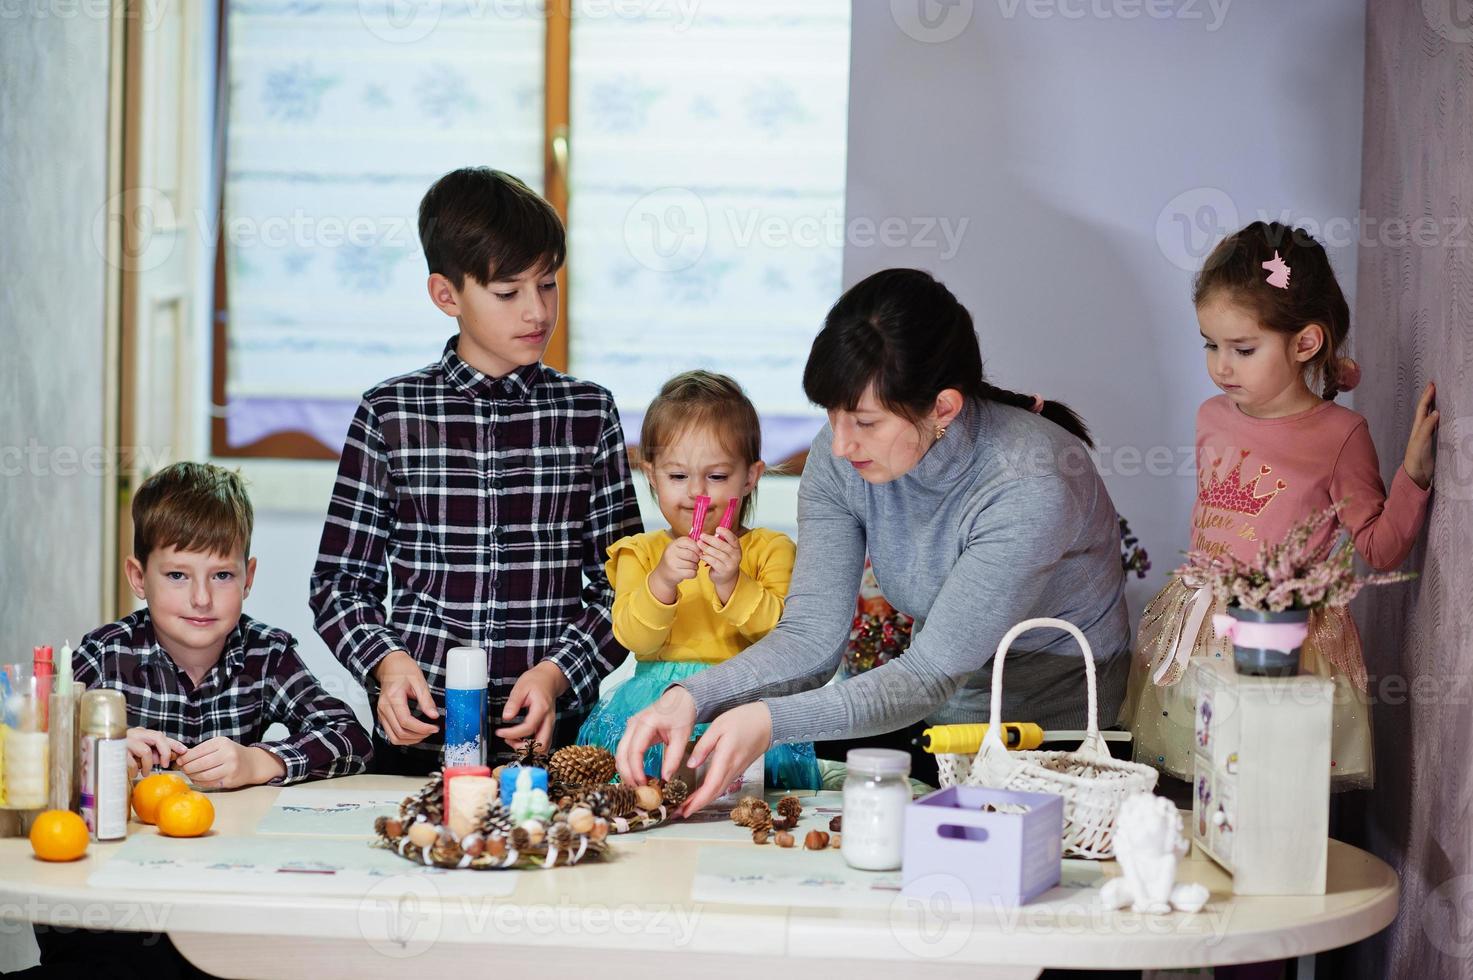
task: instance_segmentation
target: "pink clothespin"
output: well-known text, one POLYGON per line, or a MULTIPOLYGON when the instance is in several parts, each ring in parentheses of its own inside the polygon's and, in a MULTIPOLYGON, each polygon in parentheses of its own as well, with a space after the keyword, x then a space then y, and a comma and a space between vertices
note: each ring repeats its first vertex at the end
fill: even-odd
POLYGON ((690 536, 692 540, 698 543, 703 532, 704 524, 711 502, 710 496, 698 495, 695 500, 690 536))

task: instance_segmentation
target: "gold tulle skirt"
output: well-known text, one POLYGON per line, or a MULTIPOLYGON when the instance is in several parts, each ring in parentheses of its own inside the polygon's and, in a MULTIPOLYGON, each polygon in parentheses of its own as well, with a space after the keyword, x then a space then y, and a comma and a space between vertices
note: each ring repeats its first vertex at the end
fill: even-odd
MULTIPOLYGON (((1121 720, 1134 734, 1134 759, 1177 778, 1191 780, 1196 690, 1190 673, 1178 667, 1161 668, 1172 655, 1176 640, 1188 618, 1196 591, 1174 576, 1150 603, 1141 619, 1121 720), (1162 673, 1164 683, 1158 684, 1154 678, 1162 673)), ((1366 677, 1359 635, 1347 608, 1333 607, 1311 613, 1308 636, 1301 650, 1301 671, 1330 679, 1334 686, 1331 778, 1334 791, 1371 787, 1374 781, 1373 748, 1369 699, 1365 694, 1366 677)), ((1225 604, 1219 599, 1199 626, 1190 658, 1232 660, 1231 642, 1215 634, 1211 615, 1225 612, 1225 604)))

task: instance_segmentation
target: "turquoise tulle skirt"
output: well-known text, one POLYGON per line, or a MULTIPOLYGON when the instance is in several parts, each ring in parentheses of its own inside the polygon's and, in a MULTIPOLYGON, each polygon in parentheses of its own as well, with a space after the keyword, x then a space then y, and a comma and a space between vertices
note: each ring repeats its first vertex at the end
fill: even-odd
MULTIPOLYGON (((624 732, 628 719, 657 700, 666 688, 710 665, 692 662, 637 661, 633 675, 601 698, 580 729, 578 740, 580 744, 594 745, 615 751, 624 732)), ((774 745, 764 755, 765 781, 770 789, 818 789, 823 784, 812 743, 774 745)), ((644 761, 647 775, 660 775, 663 756, 663 745, 656 745, 647 750, 644 761)), ((695 728, 694 735, 699 736, 709 725, 702 724, 695 728)))

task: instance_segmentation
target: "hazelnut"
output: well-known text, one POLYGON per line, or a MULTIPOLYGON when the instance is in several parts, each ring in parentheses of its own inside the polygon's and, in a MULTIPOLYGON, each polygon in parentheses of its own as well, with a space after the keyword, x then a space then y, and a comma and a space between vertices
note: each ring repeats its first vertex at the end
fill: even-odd
POLYGON ((651 784, 637 787, 635 792, 636 808, 648 811, 657 809, 661 805, 662 795, 659 788, 651 784))
POLYGON ((834 833, 831 838, 830 847, 834 849, 838 849, 841 848, 841 835, 838 833, 834 833))
POLYGON ((754 844, 763 845, 768 844, 769 834, 765 829, 753 830, 752 839, 754 844))
POLYGON ((505 837, 497 836, 486 840, 484 847, 484 853, 489 856, 495 858, 502 858, 506 855, 507 843, 505 837))
POLYGON ((805 848, 811 850, 821 850, 827 848, 829 844, 830 836, 828 833, 817 830, 812 830, 806 835, 804 844, 805 848))
POLYGON ((568 827, 576 834, 585 835, 590 833, 594 827, 595 818, 591 810, 585 807, 577 807, 570 811, 567 818, 568 827))
POLYGON ((434 845, 439 839, 439 828, 432 824, 423 821, 413 824, 408 831, 408 836, 411 843, 421 848, 428 848, 434 845))
POLYGON ((779 831, 775 837, 775 842, 779 847, 786 848, 792 848, 795 844, 795 840, 792 834, 786 831, 779 831))

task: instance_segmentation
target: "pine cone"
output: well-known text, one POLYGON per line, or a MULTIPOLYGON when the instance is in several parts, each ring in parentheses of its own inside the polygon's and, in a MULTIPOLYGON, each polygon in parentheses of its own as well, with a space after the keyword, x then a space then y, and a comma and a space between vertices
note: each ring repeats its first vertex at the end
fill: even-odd
POLYGON ((516 827, 510 833, 508 842, 510 847, 520 852, 525 852, 531 847, 531 838, 529 832, 524 828, 520 827, 516 827))
POLYGON ((548 769, 550 782, 566 784, 607 784, 615 775, 617 768, 614 755, 601 747, 584 745, 571 745, 558 750, 549 758, 548 769))
POLYGON ((777 805, 777 813, 786 820, 791 822, 795 826, 802 811, 802 804, 795 796, 787 795, 780 799, 777 805))
POLYGON ((752 809, 747 826, 754 831, 754 835, 759 832, 765 835, 773 829, 773 822, 771 811, 765 806, 761 809, 752 809))
POLYGON ((400 822, 407 825, 421 816, 433 824, 438 825, 443 823, 443 774, 437 771, 425 785, 405 799, 400 806, 400 822))
POLYGON ((463 850, 455 840, 443 838, 431 847, 430 855, 433 863, 441 867, 453 867, 457 865, 463 856, 463 850))
POLYGON ((554 824, 548 832, 547 841, 550 847, 553 847, 562 852, 566 852, 572 849, 576 836, 569 825, 563 821, 554 824))
POLYGON ((662 786, 663 801, 666 806, 672 809, 685 801, 690 795, 690 788, 682 779, 673 778, 662 786))
POLYGON ((519 761, 519 765, 548 769, 550 762, 550 757, 543 746, 534 739, 528 738, 522 744, 522 755, 519 761))
POLYGON ((631 816, 636 810, 636 793, 632 786, 621 784, 613 784, 596 787, 585 795, 581 800, 587 806, 597 815, 609 819, 631 816))
POLYGON ((478 830, 483 836, 489 838, 496 836, 509 836, 515 827, 505 809, 498 800, 494 800, 483 812, 478 830))

